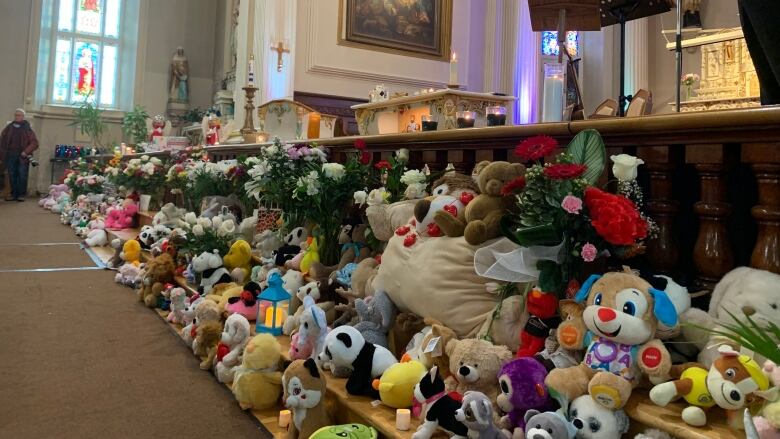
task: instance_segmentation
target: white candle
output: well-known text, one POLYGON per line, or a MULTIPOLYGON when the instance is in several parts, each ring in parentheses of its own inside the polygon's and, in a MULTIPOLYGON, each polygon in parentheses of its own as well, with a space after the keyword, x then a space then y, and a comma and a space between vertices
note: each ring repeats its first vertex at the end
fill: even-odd
POLYGON ((248 85, 253 86, 254 84, 254 78, 255 74, 254 65, 254 56, 250 54, 250 58, 248 64, 248 74, 247 79, 248 85))
POLYGON ((400 431, 408 431, 410 428, 411 417, 411 413, 409 409, 397 409, 396 414, 396 428, 400 431))
POLYGON ((279 419, 278 423, 279 427, 283 428, 287 428, 290 422, 291 416, 291 411, 289 410, 283 410, 279 412, 279 419))
POLYGON ((452 52, 450 63, 449 84, 452 85, 458 85, 458 79, 457 64, 458 66, 457 56, 456 52, 452 52))
POLYGON ((542 122, 557 122, 562 121, 564 96, 564 78, 562 65, 558 64, 545 64, 545 72, 543 92, 543 101, 542 122))

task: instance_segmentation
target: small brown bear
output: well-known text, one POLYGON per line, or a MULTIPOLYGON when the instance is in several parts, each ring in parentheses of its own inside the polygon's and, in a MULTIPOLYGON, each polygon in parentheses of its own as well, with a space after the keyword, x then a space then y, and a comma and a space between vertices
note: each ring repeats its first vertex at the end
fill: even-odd
POLYGON ((156 307, 164 289, 166 283, 171 283, 174 281, 175 269, 175 265, 171 256, 167 253, 163 253, 149 261, 146 265, 142 284, 138 292, 139 301, 143 302, 147 307, 152 308, 156 307))
POLYGON ((480 194, 470 201, 462 213, 455 216, 446 211, 438 211, 434 216, 434 220, 441 230, 448 236, 453 237, 464 236, 466 241, 472 245, 479 245, 500 235, 499 223, 501 218, 511 206, 513 200, 509 197, 504 197, 501 192, 505 184, 512 180, 525 174, 525 168, 522 164, 499 161, 486 164, 482 162, 476 166, 482 168, 477 177, 480 194))

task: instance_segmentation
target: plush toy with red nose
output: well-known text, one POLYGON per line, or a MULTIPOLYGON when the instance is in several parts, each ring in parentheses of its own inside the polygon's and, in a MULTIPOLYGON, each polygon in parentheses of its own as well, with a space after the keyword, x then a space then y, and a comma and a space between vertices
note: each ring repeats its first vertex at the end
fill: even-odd
POLYGON ((677 313, 672 302, 664 292, 653 288, 647 281, 629 272, 611 272, 603 275, 592 275, 582 286, 575 298, 576 302, 585 303, 582 318, 587 331, 582 343, 586 353, 580 365, 551 371, 545 382, 553 395, 562 396, 571 401, 584 394, 589 394, 597 402, 607 408, 615 410, 623 407, 629 398, 633 388, 637 386, 643 375, 647 375, 654 382, 669 381, 671 368, 670 354, 655 335, 659 323, 672 328, 677 322, 677 313))

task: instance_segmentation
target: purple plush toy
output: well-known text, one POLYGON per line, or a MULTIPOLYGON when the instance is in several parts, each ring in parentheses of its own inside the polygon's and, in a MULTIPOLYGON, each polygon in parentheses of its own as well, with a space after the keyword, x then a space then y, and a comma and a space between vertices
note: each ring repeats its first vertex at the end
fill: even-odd
POLYGON ((535 409, 541 412, 552 411, 557 408, 557 404, 552 400, 544 383, 548 372, 541 363, 532 358, 519 358, 505 364, 499 372, 498 377, 501 392, 497 398, 498 407, 507 414, 501 418, 501 427, 509 431, 513 437, 522 437, 525 426, 524 416, 527 410, 535 409))

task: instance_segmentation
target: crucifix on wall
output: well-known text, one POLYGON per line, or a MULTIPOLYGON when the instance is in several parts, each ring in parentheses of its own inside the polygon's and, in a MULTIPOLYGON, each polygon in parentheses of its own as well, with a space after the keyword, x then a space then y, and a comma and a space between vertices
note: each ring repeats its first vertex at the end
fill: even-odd
POLYGON ((271 46, 271 50, 277 52, 277 72, 281 72, 283 67, 283 57, 282 59, 284 53, 288 53, 291 51, 283 46, 285 46, 283 42, 279 41, 276 46, 271 46))

